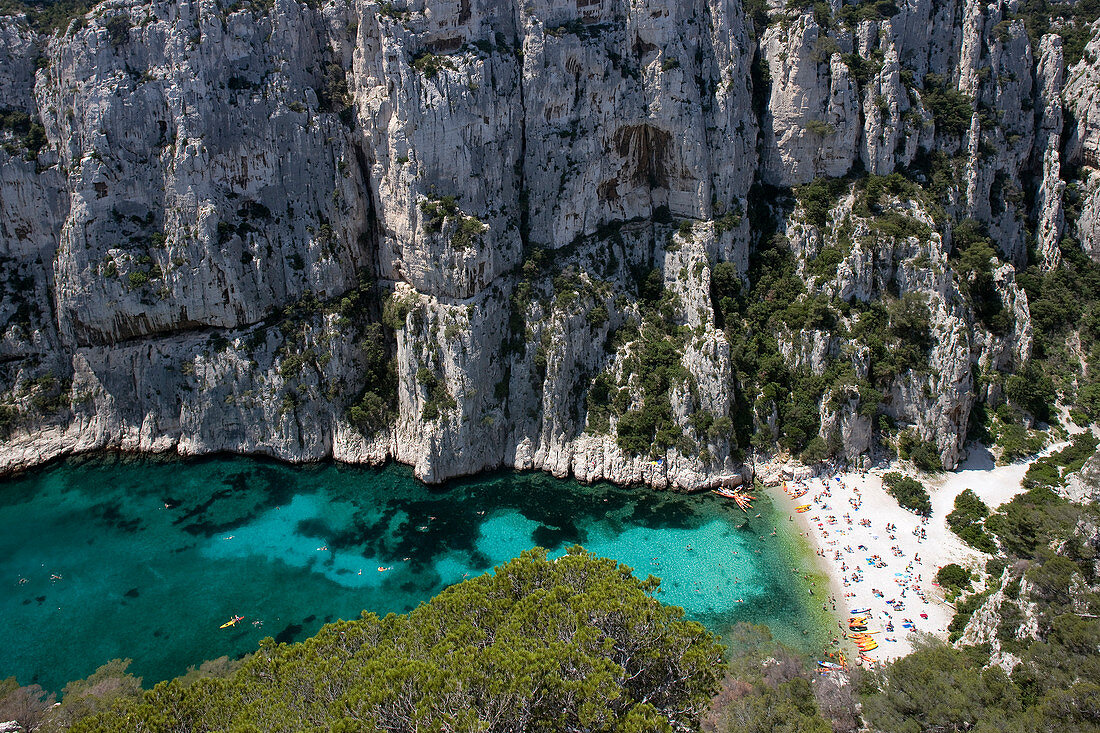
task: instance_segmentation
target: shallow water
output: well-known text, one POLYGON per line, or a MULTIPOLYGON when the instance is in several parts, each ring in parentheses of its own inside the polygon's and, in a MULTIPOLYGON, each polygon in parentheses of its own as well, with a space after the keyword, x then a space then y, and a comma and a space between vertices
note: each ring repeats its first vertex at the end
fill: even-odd
POLYGON ((237 456, 189 460, 133 459, 108 455, 69 459, 0 483, 0 674, 59 691, 66 681, 85 677, 109 659, 129 656, 146 685, 181 674, 206 659, 251 652, 265 635, 289 642, 306 638, 327 621, 358 616, 361 610, 404 613, 448 585, 482 573, 537 544, 559 553, 573 542, 632 566, 639 578, 651 574, 663 578, 661 600, 677 605, 719 634, 739 620, 768 624, 779 639, 809 650, 818 646, 825 631, 822 616, 811 609, 804 580, 791 568, 809 569, 765 498, 756 504, 763 517, 747 517, 729 502, 710 495, 691 496, 554 479, 544 474, 499 472, 427 488, 402 466, 371 469, 328 464, 302 467, 237 456), (218 628, 236 613, 245 617, 235 628, 218 628))

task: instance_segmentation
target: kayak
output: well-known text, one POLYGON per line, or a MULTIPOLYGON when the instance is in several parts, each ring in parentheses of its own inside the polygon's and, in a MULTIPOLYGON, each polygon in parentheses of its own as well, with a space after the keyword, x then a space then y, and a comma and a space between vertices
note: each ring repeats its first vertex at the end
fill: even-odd
POLYGON ((832 662, 824 661, 818 661, 817 664, 821 667, 826 669, 835 670, 841 670, 844 668, 840 665, 832 662))
POLYGON ((807 512, 810 507, 809 503, 804 505, 800 505, 795 508, 796 512, 801 513, 807 512))
POLYGON ((871 608, 862 608, 860 609, 851 609, 850 614, 854 617, 861 616, 865 616, 871 613, 871 608))
POLYGON ((244 616, 235 616, 225 623, 224 623, 218 628, 225 628, 235 626, 239 621, 243 620, 244 616))

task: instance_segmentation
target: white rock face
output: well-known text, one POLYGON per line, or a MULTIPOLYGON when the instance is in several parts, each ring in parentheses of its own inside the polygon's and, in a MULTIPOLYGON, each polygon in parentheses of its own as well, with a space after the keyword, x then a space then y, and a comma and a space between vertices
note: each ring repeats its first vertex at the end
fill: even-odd
POLYGON ((761 42, 761 54, 767 62, 771 91, 764 120, 764 146, 763 175, 766 181, 779 185, 794 185, 808 182, 818 176, 841 176, 848 172, 858 152, 859 118, 856 91, 834 42, 817 24, 812 13, 807 12, 792 22, 769 26, 761 42))
POLYGON ((1061 136, 1063 125, 1063 109, 1060 96, 1063 80, 1064 61, 1061 36, 1049 34, 1042 38, 1036 76, 1038 83, 1042 114, 1035 144, 1036 153, 1042 153, 1042 182, 1039 188, 1036 205, 1039 211, 1039 219, 1036 235, 1038 255, 1045 268, 1049 270, 1056 268, 1060 261, 1059 245, 1065 224, 1062 200, 1065 184, 1061 177, 1061 136))
POLYGON ((1100 87, 1100 38, 1094 37, 1086 46, 1084 58, 1068 71, 1063 97, 1068 110, 1076 124, 1071 126, 1063 155, 1066 163, 1081 165, 1081 171, 1078 186, 1082 200, 1080 216, 1072 230, 1086 252, 1095 260, 1100 260, 1100 87))
MULTIPOLYGON (((890 19, 821 23, 811 11, 774 9, 769 27, 755 29, 737 0, 532 0, 416 0, 384 4, 334 0, 322 5, 276 0, 269 10, 197 0, 137 3, 109 0, 55 35, 37 34, 19 17, 0 18, 0 105, 27 113, 46 138, 7 129, 0 134, 0 425, 5 433, 0 469, 25 467, 67 453, 102 448, 197 454, 223 450, 266 454, 289 460, 403 461, 429 482, 501 465, 689 490, 741 472, 747 446, 737 444, 736 327, 716 321, 711 277, 722 262, 744 277, 763 228, 760 212, 773 206, 809 294, 864 307, 910 293, 926 304, 931 339, 926 366, 889 378, 883 413, 936 446, 946 466, 957 463, 973 405, 976 366, 1009 370, 1029 357, 1031 336, 1026 299, 1007 264, 995 280, 1012 327, 994 335, 976 322, 950 266, 949 221, 970 216, 985 225, 1007 263, 1024 265, 1031 221, 1041 262, 1054 268, 1064 232, 1100 258, 1100 197, 1097 41, 1063 81, 1061 41, 1049 35, 1033 50, 1021 22, 982 2, 910 0, 890 19), (832 206, 830 226, 820 232, 777 204, 776 190, 826 177, 897 172, 945 190, 946 211, 896 195, 887 208, 928 228, 921 236, 885 235, 847 192, 832 206), (659 396, 668 424, 652 451, 625 451, 622 426, 658 399, 645 391, 654 353, 672 376, 659 396), (381 429, 364 434, 349 422, 349 407, 381 387, 379 353, 397 374, 381 429), (1064 166, 1082 164, 1080 215, 1066 221, 1064 166), (936 119, 935 94, 965 93, 960 120, 936 119), (815 278, 811 263, 826 248, 843 250, 834 277, 815 278), (1063 142, 1063 99, 1076 122, 1063 142), (660 338, 635 325, 660 323, 660 338)), ((878 423, 856 395, 873 366, 866 345, 818 327, 778 334, 784 362, 822 377, 835 360, 848 360, 854 379, 818 406, 822 437, 852 461, 875 448, 878 423)), ((780 419, 775 404, 748 406, 767 431, 780 419)))

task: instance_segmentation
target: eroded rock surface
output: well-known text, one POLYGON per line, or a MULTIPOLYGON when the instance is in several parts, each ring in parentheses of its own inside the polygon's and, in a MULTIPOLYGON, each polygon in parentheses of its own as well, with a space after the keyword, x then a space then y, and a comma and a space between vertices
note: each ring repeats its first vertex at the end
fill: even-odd
POLYGON ((736 0, 439 1, 298 3, 108 2, 53 33, 34 31, 19 15, 0 19, 0 100, 34 125, 4 128, 0 162, 0 422, 6 435, 0 468, 22 468, 65 453, 104 447, 195 454, 224 450, 262 453, 288 460, 406 461, 428 482, 502 465, 689 490, 743 471, 751 432, 767 437, 780 408, 765 395, 743 394, 735 323, 724 317, 712 279, 719 267, 751 293, 750 262, 771 230, 794 257, 803 300, 843 305, 838 328, 807 324, 773 333, 787 367, 835 380, 816 405, 817 434, 833 453, 854 461, 876 449, 881 417, 932 445, 948 468, 960 459, 982 368, 1009 370, 1028 359, 1031 340, 1027 297, 1014 281, 1034 229, 1038 257, 1055 268, 1064 231, 1098 258, 1098 42, 1068 71, 1056 34, 1033 44, 1005 5, 914 0, 890 18, 822 19, 809 10, 774 10, 761 28, 736 0), (885 376, 858 334, 860 319, 888 300, 920 310, 927 322, 927 342, 913 364, 885 376), (951 229, 966 218, 979 222, 996 246, 995 290, 1005 318, 984 323, 952 262, 951 229), (891 190, 868 206, 858 177, 895 174, 942 193, 948 206, 908 190, 891 190), (850 175, 820 221, 788 187, 850 175), (1061 201, 1068 183, 1082 190, 1084 203, 1069 216, 1061 201), (1063 133, 1063 99, 1073 122, 1063 133), (826 250, 836 267, 815 265, 826 250))

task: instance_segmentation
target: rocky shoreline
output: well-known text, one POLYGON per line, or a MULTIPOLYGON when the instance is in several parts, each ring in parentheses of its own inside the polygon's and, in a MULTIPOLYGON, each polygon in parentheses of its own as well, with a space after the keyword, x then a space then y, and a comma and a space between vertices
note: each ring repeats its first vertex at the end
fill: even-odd
MULTIPOLYGON (((183 443, 164 437, 147 441, 120 440, 116 443, 91 441, 78 426, 68 430, 48 429, 34 435, 18 436, 0 445, 0 478, 38 467, 62 458, 104 452, 136 456, 171 456, 183 458, 222 454, 260 456, 291 464, 307 464, 330 460, 351 465, 380 466, 392 460, 417 470, 416 462, 398 459, 399 450, 380 442, 335 444, 330 452, 313 455, 289 455, 263 450, 234 450, 183 443)), ((417 478, 428 483, 439 483, 497 469, 540 470, 559 478, 574 478, 583 482, 608 481, 622 486, 645 485, 658 490, 670 490, 689 493, 708 490, 728 482, 741 483, 744 475, 737 473, 698 473, 689 466, 665 466, 654 461, 624 458, 614 445, 604 445, 602 454, 590 446, 588 452, 568 457, 562 462, 536 464, 529 455, 518 455, 514 462, 483 466, 465 473, 450 474, 431 482, 416 474, 417 478)))

